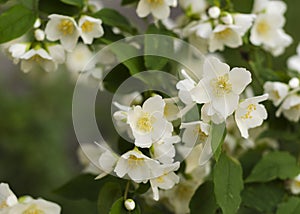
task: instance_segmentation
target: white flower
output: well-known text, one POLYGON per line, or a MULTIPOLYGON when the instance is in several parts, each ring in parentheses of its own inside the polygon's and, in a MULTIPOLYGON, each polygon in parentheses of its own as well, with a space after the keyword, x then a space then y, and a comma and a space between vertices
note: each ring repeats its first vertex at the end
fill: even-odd
POLYGON ((288 68, 299 72, 300 74, 300 44, 298 44, 297 49, 297 55, 295 55, 289 58, 287 62, 288 66, 288 68))
POLYGON ((264 106, 264 105, 258 103, 268 99, 268 94, 265 94, 260 96, 249 98, 241 102, 235 113, 235 120, 239 129, 243 138, 249 138, 248 129, 260 126, 267 117, 267 112, 264 106))
POLYGON ((89 70, 95 67, 95 62, 93 59, 93 54, 87 46, 81 43, 79 43, 74 49, 72 52, 70 52, 67 54, 66 65, 69 71, 74 72, 84 72, 89 70))
POLYGON ((76 46, 79 36, 79 30, 77 25, 75 21, 72 17, 54 14, 53 14, 49 16, 49 20, 48 22, 45 29, 46 36, 48 40, 53 41, 60 40, 61 43, 66 50, 71 51, 76 46))
POLYGON ((168 165, 163 165, 162 168, 163 171, 162 175, 159 176, 150 180, 151 187, 153 192, 153 199, 157 201, 159 200, 159 193, 158 188, 166 190, 170 189, 174 187, 174 185, 178 183, 180 179, 174 172, 174 171, 178 170, 179 166, 180 166, 179 162, 176 162, 176 163, 168 165))
POLYGON ((172 124, 168 124, 166 134, 158 141, 152 144, 152 146, 150 150, 151 157, 154 159, 158 160, 162 163, 167 164, 173 163, 176 152, 175 148, 173 144, 180 142, 180 137, 178 136, 172 136, 172 132, 173 128, 172 124))
POLYGON ((99 179, 105 176, 113 171, 115 166, 117 162, 119 157, 115 154, 109 150, 107 148, 106 151, 101 154, 99 160, 98 159, 100 169, 103 171, 103 172, 98 175, 96 179, 99 179))
POLYGON ((143 182, 147 182, 149 179, 154 178, 158 176, 160 171, 160 164, 156 161, 146 156, 141 152, 137 149, 136 149, 129 151, 122 155, 117 162, 114 172, 120 177, 124 177, 126 174, 130 177, 129 178, 138 183, 143 182))
POLYGON ((40 29, 36 29, 34 32, 35 39, 38 41, 43 41, 45 38, 45 32, 44 31, 40 29))
POLYGON ((170 122, 175 120, 179 118, 179 112, 180 112, 178 107, 175 102, 176 100, 172 98, 168 98, 170 99, 164 99, 165 103, 164 113, 164 117, 169 121, 170 121, 170 122))
POLYGON ((300 193, 300 173, 299 175, 295 177, 295 178, 290 181, 289 186, 290 189, 292 193, 296 195, 300 193))
POLYGON ((212 6, 214 7, 210 7, 208 10, 208 14, 211 18, 216 19, 220 16, 221 12, 220 8, 216 6, 212 6))
POLYGON ((21 70, 26 73, 27 73, 32 70, 33 70, 38 67, 42 67, 45 71, 49 72, 54 71, 57 69, 57 63, 54 62, 53 59, 45 49, 41 48, 37 48, 35 49, 31 49, 24 54, 20 57, 21 61, 21 70))
POLYGON ((181 129, 185 129, 183 133, 182 140, 183 143, 185 143, 185 145, 191 148, 192 147, 196 144, 199 143, 205 143, 208 137, 210 130, 210 125, 201 121, 196 121, 194 122, 182 123, 180 127, 181 129))
POLYGON ((295 89, 299 87, 299 84, 300 82, 298 78, 295 77, 289 80, 289 86, 293 89, 295 89))
POLYGON ((25 53, 28 49, 30 45, 31 44, 25 43, 16 43, 9 46, 8 51, 12 58, 13 58, 13 61, 16 65, 19 61, 21 56, 25 54, 25 53))
POLYGON ((0 186, 0 212, 1 214, 1 209, 14 206, 15 205, 18 203, 18 200, 14 193, 13 193, 9 187, 9 185, 5 183, 1 183, 0 186))
POLYGON ((132 109, 129 109, 127 122, 130 126, 132 130, 133 135, 135 139, 135 145, 139 147, 145 148, 149 148, 152 144, 152 143, 161 139, 166 132, 166 127, 169 122, 164 117, 164 113, 165 103, 160 96, 156 95, 156 96, 150 98, 145 101, 142 107, 140 106, 136 106, 132 109))
POLYGON ((158 19, 165 19, 169 17, 170 13, 170 6, 172 7, 176 7, 177 5, 177 0, 140 0, 138 4, 137 9, 136 11, 139 17, 145 17, 151 13, 152 13, 153 16, 158 19))
POLYGON ((271 82, 267 81, 264 85, 264 92, 268 94, 269 94, 269 99, 273 102, 274 106, 278 106, 283 100, 288 95, 289 87, 287 84, 279 82, 271 82))
POLYGON ((50 55, 56 63, 61 64, 65 62, 65 51, 62 45, 58 44, 49 44, 48 46, 47 44, 47 49, 50 55))
POLYGON ((98 38, 101 37, 104 33, 102 26, 102 21, 99 19, 94 18, 89 16, 83 16, 79 19, 79 23, 80 35, 82 39, 85 44, 92 44, 94 38, 98 38))
POLYGON ((200 80, 198 84, 191 92, 193 96, 197 103, 210 103, 212 111, 211 116, 213 112, 219 113, 222 118, 225 119, 234 112, 238 105, 239 96, 243 91, 247 85, 251 82, 251 73, 244 68, 233 68, 230 72, 230 67, 226 64, 221 62, 216 58, 211 58, 210 60, 206 60, 204 64, 204 78, 200 80))
POLYGON ((83 172, 94 174, 98 174, 102 173, 100 166, 98 162, 99 158, 104 151, 100 147, 95 144, 83 144, 78 148, 77 153, 79 161, 85 168, 84 168, 83 172))
POLYGON ((292 38, 284 32, 283 27, 285 23, 285 19, 283 15, 286 9, 285 3, 281 1, 266 1, 256 0, 253 11, 254 13, 258 13, 257 17, 251 30, 250 40, 252 44, 259 46, 262 45, 264 49, 271 52, 275 57, 283 53, 285 48, 292 43, 292 38))
POLYGON ((180 81, 176 84, 176 88, 180 91, 178 91, 178 96, 183 103, 187 105, 193 103, 194 101, 190 93, 191 90, 196 86, 196 82, 183 70, 180 72, 184 75, 185 79, 180 81))
POLYGON ((283 113, 284 116, 289 120, 294 122, 298 122, 300 118, 300 96, 296 94, 292 94, 285 99, 280 107, 276 113, 277 118, 278 117, 283 113))
POLYGON ((181 7, 189 13, 194 14, 198 14, 203 13, 206 9, 208 5, 207 1, 205 0, 179 0, 179 3, 181 7))
POLYGON ((19 213, 26 214, 38 213, 53 214, 60 214, 61 210, 60 206, 52 202, 47 201, 42 199, 32 199, 22 203, 20 203, 10 208, 10 209, 8 212, 8 214, 15 214, 19 213))
POLYGON ((225 118, 224 119, 220 113, 215 111, 211 103, 206 103, 202 106, 201 111, 201 120, 202 120, 206 123, 212 122, 216 124, 220 124, 220 123, 224 122, 225 118))

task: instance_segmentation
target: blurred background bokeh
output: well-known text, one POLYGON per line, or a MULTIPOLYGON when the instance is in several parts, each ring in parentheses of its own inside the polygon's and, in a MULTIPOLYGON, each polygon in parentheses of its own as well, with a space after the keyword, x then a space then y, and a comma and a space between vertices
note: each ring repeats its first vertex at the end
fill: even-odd
MULTIPOLYGON (((74 201, 68 200, 54 194, 54 190, 81 172, 82 168, 78 160, 77 153, 78 145, 72 123, 72 96, 75 83, 74 79, 66 71, 62 69, 54 73, 47 73, 45 72, 25 74, 15 65, 1 52, 0 57, 1 68, 0 77, 0 110, 1 114, 0 127, 0 182, 8 182, 18 196, 25 195, 31 195, 34 197, 41 197, 58 202, 63 208, 63 213, 96 213, 96 205, 90 202, 84 200, 80 201, 74 201)), ((286 32, 292 36, 294 40, 293 45, 289 47, 284 55, 275 60, 276 69, 280 70, 285 68, 287 57, 295 54, 296 46, 300 40, 299 15, 300 1, 292 0, 285 0, 288 6, 288 10, 286 14, 287 23, 285 28, 286 32)), ((244 12, 250 12, 253 1, 249 0, 233 0, 234 4, 237 11, 244 12)), ((232 50, 230 54, 230 61, 232 66, 239 64, 239 53, 232 50)), ((132 22, 139 23, 133 8, 120 11, 125 15, 134 18, 132 22)), ((120 8, 120 1, 103 0, 104 5, 116 8, 120 8)))

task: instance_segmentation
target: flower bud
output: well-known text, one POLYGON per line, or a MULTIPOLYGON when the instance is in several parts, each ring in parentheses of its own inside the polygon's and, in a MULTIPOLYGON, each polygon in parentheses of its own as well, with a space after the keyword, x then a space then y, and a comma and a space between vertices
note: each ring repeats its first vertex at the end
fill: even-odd
POLYGON ((38 41, 43 41, 45 38, 45 32, 44 31, 40 29, 36 29, 34 32, 35 39, 38 41))
POLYGON ((133 199, 128 199, 126 200, 125 200, 124 204, 125 208, 129 211, 131 211, 135 209, 135 203, 133 199))
POLYGON ((41 20, 38 18, 37 18, 33 26, 35 28, 39 28, 41 25, 41 20))
POLYGON ((231 15, 227 13, 226 15, 221 17, 222 22, 225 24, 229 25, 233 23, 233 19, 232 15, 231 15))
POLYGON ((211 18, 216 19, 220 16, 221 11, 220 8, 219 8, 216 6, 209 8, 208 13, 208 14, 211 18))
POLYGON ((298 86, 299 88, 299 79, 295 77, 293 78, 289 81, 289 86, 293 89, 297 88, 298 86))

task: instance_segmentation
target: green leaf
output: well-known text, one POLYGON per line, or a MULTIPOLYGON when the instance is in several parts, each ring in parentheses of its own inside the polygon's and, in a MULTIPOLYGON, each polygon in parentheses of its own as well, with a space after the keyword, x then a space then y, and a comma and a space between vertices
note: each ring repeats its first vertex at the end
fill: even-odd
POLYGON ((33 10, 37 10, 38 8, 38 4, 39 0, 19 0, 21 4, 29 9, 33 10))
POLYGON ((160 70, 165 67, 169 60, 168 58, 162 57, 160 56, 167 56, 171 53, 173 52, 173 40, 167 38, 161 37, 154 37, 150 34, 157 34, 162 35, 173 36, 174 35, 163 26, 161 24, 160 27, 155 27, 157 26, 153 24, 148 27, 148 28, 146 32, 145 39, 145 47, 144 51, 145 55, 144 60, 145 58, 145 65, 147 69, 152 70, 160 70), (153 55, 147 55, 150 54, 153 53, 153 55), (149 34, 151 35, 146 35, 149 34))
POLYGON ((104 184, 99 193, 98 202, 98 213, 109 213, 110 210, 115 201, 122 196, 122 192, 120 184, 112 182, 108 182, 104 184))
POLYGON ((214 194, 214 190, 213 183, 210 181, 201 185, 194 194, 192 198, 189 206, 190 208, 191 214, 198 214, 200 210, 201 212, 201 214, 215 214, 215 213, 218 208, 214 194))
POLYGON ((69 5, 80 7, 80 8, 84 6, 84 0, 59 0, 62 2, 69 5))
POLYGON ((0 4, 3 4, 7 2, 9 0, 0 0, 0 4))
POLYGON ((3 43, 19 37, 26 33, 29 29, 31 29, 36 19, 36 14, 29 9, 24 6, 19 4, 14 6, 7 11, 5 12, 0 15, 0 43, 3 43))
POLYGON ((287 202, 284 202, 278 205, 278 208, 276 214, 299 214, 300 212, 300 198, 296 197, 290 197, 287 202))
POLYGON ((242 166, 243 170, 243 178, 245 178, 249 176, 252 170, 259 160, 261 159, 262 155, 262 151, 256 150, 248 150, 247 152, 242 155, 239 159, 240 162, 242 166))
POLYGON ((217 124, 212 123, 211 127, 211 131, 210 136, 212 149, 214 156, 214 157, 217 162, 219 158, 222 151, 222 146, 224 142, 225 137, 227 132, 226 131, 226 123, 224 122, 225 123, 217 124))
POLYGON ((99 190, 103 184, 102 180, 95 180, 95 175, 87 174, 82 174, 74 178, 64 185, 56 190, 55 189, 55 193, 67 198, 70 199, 76 200, 81 199, 87 199, 91 201, 96 201, 98 197, 99 191, 99 190))
POLYGON ((275 152, 271 152, 264 156, 263 157, 257 164, 252 171, 250 175, 246 180, 246 182, 265 182, 273 180, 277 178, 284 180, 286 179, 295 177, 296 175, 300 173, 300 169, 298 165, 297 164, 296 160, 293 156, 286 152, 282 152, 276 151, 275 152))
POLYGON ((110 48, 112 52, 116 55, 118 60, 124 64, 129 70, 131 75, 133 75, 140 72, 144 70, 143 62, 141 57, 136 57, 140 55, 139 50, 131 45, 127 44, 124 42, 117 42, 116 45, 111 45, 110 48))
POLYGON ((135 34, 137 30, 132 26, 126 17, 125 17, 117 11, 113 9, 107 8, 105 8, 93 14, 94 17, 99 18, 103 21, 103 23, 112 27, 117 27, 121 30, 132 34, 135 34))
POLYGON ((132 4, 138 2, 138 0, 122 0, 121 4, 122 6, 132 4))
POLYGON ((258 211, 265 213, 270 212, 274 213, 274 211, 277 205, 282 199, 284 195, 284 189, 279 185, 275 183, 269 183, 267 184, 255 184, 247 185, 242 193, 242 197, 243 203, 246 206, 257 210, 258 211))
POLYGON ((136 203, 136 208, 132 211, 127 211, 124 205, 124 198, 122 197, 120 198, 113 204, 109 213, 110 214, 139 214, 141 213, 140 208, 136 203))
POLYGON ((74 200, 82 199, 86 199, 92 201, 97 201, 99 193, 99 191, 105 183, 109 182, 113 182, 122 184, 122 186, 125 182, 125 181, 114 176, 108 175, 103 178, 99 180, 95 180, 95 175, 89 174, 80 174, 80 175, 72 179, 61 187, 54 191, 57 194, 66 198, 74 200))
POLYGON ((216 164, 213 170, 213 175, 214 189, 216 200, 218 204, 221 208, 224 214, 231 214, 235 213, 238 209, 241 202, 241 198, 240 193, 243 188, 242 169, 238 161, 232 158, 227 156, 226 154, 222 153, 219 160, 216 164))

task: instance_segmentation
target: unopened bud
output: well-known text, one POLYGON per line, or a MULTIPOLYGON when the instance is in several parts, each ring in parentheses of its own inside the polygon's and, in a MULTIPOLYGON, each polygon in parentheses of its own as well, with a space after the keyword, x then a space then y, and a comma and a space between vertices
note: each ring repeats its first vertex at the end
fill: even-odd
POLYGON ((293 89, 297 88, 298 86, 299 88, 299 79, 295 77, 293 78, 289 81, 289 86, 293 89))
POLYGON ((40 29, 36 29, 34 32, 35 38, 37 41, 43 41, 45 39, 45 35, 44 31, 40 29))
POLYGON ((128 199, 126 200, 125 200, 124 204, 125 208, 129 211, 131 211, 135 209, 135 203, 133 199, 128 199))
POLYGON ((218 6, 214 6, 210 8, 209 7, 208 14, 211 18, 216 19, 220 16, 221 11, 220 8, 216 7, 218 6))

